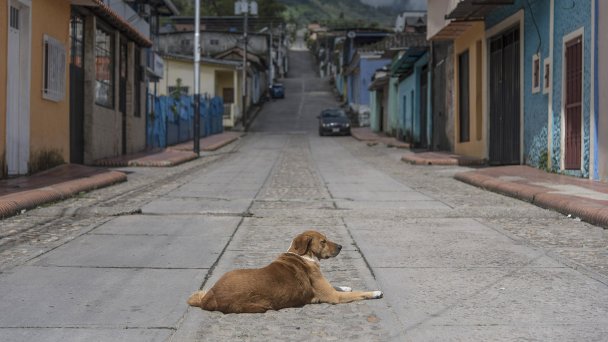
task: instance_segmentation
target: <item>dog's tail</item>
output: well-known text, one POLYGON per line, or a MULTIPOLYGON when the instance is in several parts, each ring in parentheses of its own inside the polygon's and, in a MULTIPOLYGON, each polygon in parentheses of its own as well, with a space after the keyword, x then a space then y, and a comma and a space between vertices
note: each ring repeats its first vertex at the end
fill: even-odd
POLYGON ((195 291, 189 298, 187 302, 190 306, 201 307, 202 307, 203 299, 206 294, 206 291, 195 291))

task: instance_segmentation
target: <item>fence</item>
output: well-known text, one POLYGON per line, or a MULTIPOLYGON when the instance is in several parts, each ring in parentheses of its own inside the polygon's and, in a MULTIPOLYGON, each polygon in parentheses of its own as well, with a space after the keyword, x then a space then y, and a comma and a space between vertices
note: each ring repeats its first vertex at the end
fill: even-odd
MULTIPOLYGON (((152 148, 162 148, 188 141, 193 139, 194 133, 193 127, 194 113, 194 97, 185 95, 178 98, 164 96, 154 97, 154 109, 149 116, 148 125, 148 145, 152 148)), ((223 132, 223 118, 224 108, 222 98, 218 97, 211 98, 201 97, 200 102, 200 138, 223 132)))

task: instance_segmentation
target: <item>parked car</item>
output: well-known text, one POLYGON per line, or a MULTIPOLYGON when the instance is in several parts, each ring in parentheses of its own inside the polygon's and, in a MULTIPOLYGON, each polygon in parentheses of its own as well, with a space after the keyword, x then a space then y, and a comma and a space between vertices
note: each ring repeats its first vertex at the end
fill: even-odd
POLYGON ((328 135, 351 135, 351 124, 349 119, 345 112, 341 109, 337 108, 330 108, 322 111, 319 116, 317 116, 319 123, 319 136, 328 135))
POLYGON ((284 85, 279 83, 276 83, 272 85, 270 89, 271 97, 274 98, 284 98, 285 96, 285 92, 284 85))

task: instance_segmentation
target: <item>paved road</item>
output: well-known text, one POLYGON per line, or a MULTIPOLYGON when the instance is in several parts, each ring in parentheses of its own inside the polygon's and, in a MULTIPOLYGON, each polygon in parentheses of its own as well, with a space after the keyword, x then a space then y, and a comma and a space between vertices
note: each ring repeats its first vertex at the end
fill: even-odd
POLYGON ((608 336, 608 280, 604 256, 608 240, 604 230, 507 197, 483 191, 451 179, 460 167, 417 167, 400 162, 403 151, 365 144, 348 137, 318 137, 315 115, 323 108, 337 105, 327 83, 315 77, 308 52, 292 52, 290 78, 285 79, 286 99, 267 103, 244 139, 215 155, 173 170, 133 169, 129 182, 1 222, 5 225, 31 224, 32 237, 23 236, 1 251, 12 260, 3 264, 0 286, 0 341, 110 340, 115 341, 185 341, 358 340, 362 341, 513 340, 606 340, 608 336), (225 315, 186 307, 187 295, 201 286, 208 288, 225 272, 235 268, 264 266, 288 248, 292 237, 310 227, 321 231, 344 246, 338 258, 322 261, 322 269, 332 283, 360 289, 384 290, 384 299, 340 305, 319 304, 261 314, 225 315))

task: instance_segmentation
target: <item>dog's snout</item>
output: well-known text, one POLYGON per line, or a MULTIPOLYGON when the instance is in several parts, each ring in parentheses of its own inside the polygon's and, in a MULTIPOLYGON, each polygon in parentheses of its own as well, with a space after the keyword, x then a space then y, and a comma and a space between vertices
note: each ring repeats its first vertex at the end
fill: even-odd
POLYGON ((337 248, 338 251, 341 251, 342 247, 342 245, 337 244, 336 248, 337 248))

